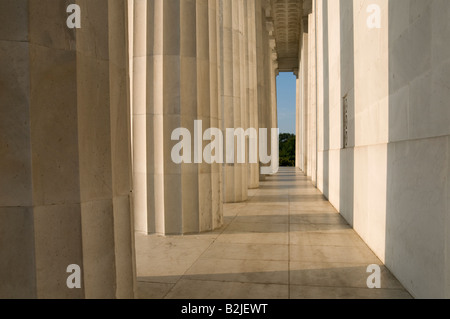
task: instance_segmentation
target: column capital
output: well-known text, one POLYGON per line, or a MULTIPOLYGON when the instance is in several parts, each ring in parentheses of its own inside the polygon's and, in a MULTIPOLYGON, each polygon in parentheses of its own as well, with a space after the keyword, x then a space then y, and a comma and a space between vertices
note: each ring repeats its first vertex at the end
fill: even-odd
POLYGON ((269 38, 269 45, 272 50, 274 50, 276 47, 276 40, 274 36, 272 34, 269 38))
POLYGON ((279 69, 278 62, 274 62, 273 65, 274 70, 275 74, 275 76, 278 76, 279 74, 279 69))
POLYGON ((274 50, 272 50, 272 52, 271 57, 273 61, 277 61, 278 60, 278 56, 276 51, 274 50))
POLYGON ((271 17, 272 15, 272 9, 271 0, 263 0, 263 3, 262 4, 265 11, 265 16, 267 17, 271 17))
POLYGON ((267 33, 268 31, 271 36, 272 36, 275 29, 274 25, 274 21, 272 17, 267 17, 266 20, 266 27, 267 33))

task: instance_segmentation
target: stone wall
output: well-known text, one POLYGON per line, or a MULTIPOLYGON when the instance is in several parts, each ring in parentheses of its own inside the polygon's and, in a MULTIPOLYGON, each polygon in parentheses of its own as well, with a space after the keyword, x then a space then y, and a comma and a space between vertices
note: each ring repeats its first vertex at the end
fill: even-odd
MULTIPOLYGON (((449 297, 449 290, 449 198, 449 130, 450 116, 448 104, 450 97, 448 70, 450 45, 448 39, 450 5, 444 1, 387 1, 345 0, 337 1, 317 0, 314 7, 317 18, 317 68, 312 71, 317 72, 318 150, 318 187, 354 228, 369 246, 415 297, 449 297), (374 3, 381 9, 381 28, 369 28, 367 21, 371 13, 365 10, 374 3), (344 139, 344 123, 347 123, 347 137, 344 139), (344 102, 348 107, 344 115, 344 102)), ((307 174, 313 177, 312 161, 307 159, 307 174)))
POLYGON ((450 298, 450 239, 449 235, 450 219, 450 191, 449 184, 450 162, 450 56, 450 2, 439 1, 404 1, 400 3, 390 0, 388 9, 389 17, 389 109, 387 158, 386 239, 385 261, 387 265, 415 297, 440 298, 450 298))

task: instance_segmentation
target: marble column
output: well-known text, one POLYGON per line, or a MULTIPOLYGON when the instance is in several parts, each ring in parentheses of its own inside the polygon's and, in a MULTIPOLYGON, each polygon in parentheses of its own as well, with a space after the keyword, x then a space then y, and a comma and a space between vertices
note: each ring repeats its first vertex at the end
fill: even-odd
MULTIPOLYGON (((132 83, 132 116, 133 160, 133 206, 135 213, 135 231, 146 234, 148 225, 147 206, 147 128, 146 93, 147 87, 146 83, 147 79, 147 61, 152 67, 152 57, 147 55, 147 0, 134 0, 133 23, 133 40, 130 45, 133 53, 132 83)), ((149 2, 149 9, 153 9, 153 2, 149 2)))
POLYGON ((297 133, 296 146, 296 167, 305 172, 307 171, 307 151, 306 147, 308 142, 308 124, 307 120, 308 96, 308 80, 309 76, 308 63, 308 17, 303 15, 299 43, 299 70, 297 76, 296 88, 297 92, 296 97, 296 129, 297 133))
MULTIPOLYGON (((29 26, 30 27, 28 1, 24 0, 0 1, 0 17, 2 24, 0 31, 0 90, 0 172, 1 176, 0 183, 0 298, 37 298, 35 254, 35 236, 34 231, 31 134, 31 103, 30 96, 31 69, 30 52, 31 48, 29 26)), ((74 298, 82 296, 82 291, 71 294, 74 298)), ((76 261, 81 263, 80 253, 78 248, 76 261)), ((67 80, 70 86, 74 85, 75 78, 67 80)), ((70 176, 77 180, 76 172, 72 175, 69 169, 70 176)), ((69 59, 74 56, 74 52, 64 52, 72 55, 69 59)), ((78 226, 75 234, 80 236, 78 226)), ((72 60, 69 69, 74 69, 72 60)), ((76 98, 72 92, 71 98, 76 98)))
MULTIPOLYGON (((259 130, 258 113, 258 89, 257 76, 258 78, 257 59, 256 34, 256 0, 247 0, 247 20, 248 68, 248 121, 249 127, 259 130)), ((259 187, 259 163, 248 163, 248 188, 254 189, 259 187)))
POLYGON ((301 95, 300 85, 301 87, 301 82, 299 76, 299 72, 302 72, 297 70, 298 71, 293 73, 296 75, 296 133, 295 156, 295 167, 301 169, 301 141, 303 137, 304 134, 302 125, 301 114, 302 110, 301 99, 300 93, 301 95))
MULTIPOLYGON (((272 16, 270 1, 261 1, 261 23, 260 30, 261 34, 260 41, 261 41, 260 46, 261 71, 260 76, 262 77, 261 82, 261 94, 261 101, 259 112, 259 127, 267 129, 267 155, 271 155, 271 129, 276 127, 276 77, 275 66, 276 54, 274 50, 276 46, 274 35, 274 24, 272 16)), ((270 163, 266 164, 261 163, 260 166, 270 166, 270 163)), ((260 180, 264 180, 265 176, 260 174, 260 180)))
MULTIPOLYGON (((248 45, 247 6, 247 1, 239 1, 239 34, 240 40, 239 44, 240 52, 240 64, 241 86, 241 92, 240 96, 241 100, 241 127, 246 131, 249 127, 248 101, 249 93, 248 94, 249 87, 248 56, 248 45)), ((240 177, 242 186, 242 192, 246 192, 248 188, 248 178, 249 146, 248 148, 249 138, 245 137, 245 163, 241 164, 242 173, 240 177)))
MULTIPOLYGON (((267 104, 265 82, 265 67, 264 60, 265 54, 264 50, 265 46, 264 44, 265 24, 265 13, 263 15, 262 0, 255 0, 254 4, 255 4, 254 12, 255 16, 255 64, 256 70, 255 74, 256 78, 255 80, 256 88, 256 104, 257 122, 258 129, 261 128, 267 128, 266 124, 264 121, 265 117, 264 114, 265 104, 267 104)), ((258 183, 266 178, 264 175, 260 174, 261 162, 258 162, 258 183)))
POLYGON ((0 33, 1 71, 0 82, 10 84, 0 87, 1 152, 7 155, 1 156, 0 207, 0 297, 12 298, 134 298, 134 258, 132 225, 133 221, 130 205, 131 176, 128 77, 127 26, 127 1, 77 1, 82 10, 81 29, 75 30, 66 27, 66 3, 59 1, 19 1, 1 1, 0 13, 3 24, 2 30, 10 30, 10 33, 0 33), (81 270, 81 289, 69 289, 66 283, 68 265, 77 264, 81 270))
MULTIPOLYGON (((197 63, 197 93, 198 97, 197 114, 197 119, 202 121, 204 131, 213 128, 218 128, 219 115, 218 100, 217 51, 217 22, 216 20, 217 0, 196 0, 196 13, 197 17, 196 21, 197 43, 196 51, 197 63)), ((222 205, 220 185, 221 181, 220 170, 220 163, 214 162, 211 164, 203 160, 199 167, 199 187, 198 191, 200 211, 199 222, 200 220, 199 231, 212 230, 222 225, 222 205)), ((201 146, 201 152, 199 156, 203 156, 203 150, 211 141, 204 141, 201 146)))
POLYGON ((208 231, 220 226, 222 222, 222 213, 220 199, 220 174, 215 167, 203 162, 203 147, 207 145, 202 139, 204 131, 208 129, 217 118, 217 107, 213 106, 217 98, 214 94, 214 59, 211 63, 210 56, 215 54, 215 44, 211 42, 210 33, 215 31, 216 25, 213 12, 215 3, 207 0, 196 1, 192 0, 155 0, 147 2, 147 25, 146 111, 146 143, 147 209, 136 213, 143 214, 142 220, 148 219, 143 232, 163 234, 182 234, 208 231), (179 128, 184 128, 190 132, 191 158, 178 165, 172 159, 172 148, 181 141, 172 139, 172 133, 179 128), (202 121, 202 128, 193 125, 196 120, 202 121), (194 152, 196 144, 199 152, 194 152))
POLYGON ((311 177, 313 182, 316 183, 316 154, 317 150, 316 145, 317 145, 316 118, 317 89, 316 87, 317 83, 316 68, 316 16, 315 5, 316 1, 314 1, 313 8, 314 8, 313 13, 309 14, 308 23, 308 62, 308 92, 307 121, 308 125, 307 160, 307 175, 311 177))
MULTIPOLYGON (((220 101, 219 90, 220 86, 219 75, 219 53, 220 47, 219 43, 220 29, 220 23, 219 0, 208 0, 208 6, 209 12, 208 16, 209 26, 209 62, 210 102, 210 126, 213 128, 221 128, 222 117, 222 113, 220 110, 220 101)), ((212 203, 211 207, 212 211, 212 229, 220 227, 223 223, 223 180, 222 163, 214 162, 211 165, 211 189, 212 193, 211 197, 212 203)))
POLYGON ((270 71, 271 86, 270 84, 271 100, 271 124, 270 128, 278 128, 277 105, 277 83, 276 79, 279 73, 278 68, 277 56, 276 49, 276 45, 275 41, 274 36, 271 36, 270 44, 271 52, 270 71))
MULTIPOLYGON (((222 47, 220 67, 221 91, 221 109, 223 116, 223 122, 222 127, 224 131, 225 140, 227 141, 225 131, 228 128, 232 129, 243 128, 241 101, 241 53, 242 41, 241 26, 243 22, 240 17, 240 7, 242 4, 240 0, 220 0, 220 8, 222 17, 222 21, 220 33, 221 49, 222 47)), ((223 183, 223 199, 225 203, 234 202, 241 202, 246 200, 248 195, 248 190, 246 185, 247 177, 246 165, 237 163, 236 156, 236 142, 235 145, 235 151, 234 164, 226 159, 224 164, 223 183)))
POLYGON ((307 128, 308 116, 307 110, 309 89, 309 70, 308 37, 308 16, 304 16, 302 22, 302 31, 301 35, 302 39, 302 43, 300 51, 301 56, 300 71, 301 82, 300 83, 300 98, 301 112, 299 118, 300 124, 302 128, 301 140, 299 140, 300 156, 299 160, 300 168, 303 172, 307 172, 307 148, 308 132, 307 128))

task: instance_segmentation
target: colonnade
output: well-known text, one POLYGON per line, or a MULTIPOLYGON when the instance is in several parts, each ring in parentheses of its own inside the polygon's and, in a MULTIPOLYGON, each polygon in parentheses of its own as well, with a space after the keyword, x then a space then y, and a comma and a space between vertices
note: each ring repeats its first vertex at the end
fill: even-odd
POLYGON ((0 241, 0 298, 133 298, 135 286, 134 232, 180 235, 213 230, 222 224, 222 204, 246 201, 249 189, 259 187, 261 164, 205 163, 202 152, 208 141, 207 128, 256 128, 277 128, 276 93, 277 55, 277 22, 291 9, 303 5, 301 24, 293 23, 288 33, 300 30, 297 93, 297 167, 305 172, 406 288, 417 297, 447 297, 450 291, 448 254, 449 230, 448 164, 450 151, 448 97, 449 42, 448 37, 448 1, 329 0, 289 1, 251 0, 1 0, 0 5, 0 241), (192 134, 192 163, 175 164, 171 157, 175 143, 173 131, 183 127, 192 134), (81 29, 72 29, 67 23, 67 5, 76 3, 81 9, 81 29), (71 288, 68 279, 80 282, 79 288, 71 288), (369 22, 377 14, 380 28, 369 22), (69 274, 77 265, 81 272, 69 274), (201 129, 193 123, 202 120, 201 129))
POLYGON ((258 188, 260 179, 259 164, 218 162, 207 164, 202 159, 202 151, 209 141, 192 141, 194 152, 191 163, 176 164, 171 160, 172 149, 177 142, 171 140, 174 129, 185 128, 193 135, 202 136, 208 128, 219 128, 225 137, 226 128, 256 129, 277 127, 276 112, 275 62, 272 54, 275 47, 275 41, 267 24, 271 1, 251 0, 247 1, 235 0, 134 0, 133 29, 132 89, 133 163, 133 197, 136 231, 143 233, 174 234, 195 233, 212 230, 222 225, 222 203, 241 202, 247 200, 249 188, 258 188), (194 121, 202 120, 202 131, 195 132, 194 121))
MULTIPOLYGON (((193 164, 175 164, 171 159, 173 130, 182 127, 201 136, 209 128, 269 128, 276 127, 274 74, 277 68, 271 55, 274 48, 266 22, 270 1, 254 0, 122 0, 74 1, 81 9, 81 28, 70 28, 67 23, 67 3, 59 0, 36 1, 6 0, 0 2, 0 17, 3 22, 0 31, 0 163, 0 298, 129 298, 134 296, 135 280, 134 233, 183 234, 212 230, 222 225, 222 206, 224 202, 238 202, 247 200, 248 189, 259 187, 260 164, 205 163, 200 152, 193 154, 193 164), (80 271, 69 278, 79 282, 80 289, 70 288, 67 280, 76 265, 80 271), (194 121, 202 120, 202 132, 194 132, 194 121)), ((194 142, 202 151, 208 141, 194 142)))

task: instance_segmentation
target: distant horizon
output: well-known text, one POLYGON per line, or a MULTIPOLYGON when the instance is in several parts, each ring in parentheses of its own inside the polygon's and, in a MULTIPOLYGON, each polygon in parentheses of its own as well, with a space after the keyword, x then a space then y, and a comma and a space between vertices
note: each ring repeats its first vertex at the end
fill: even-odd
POLYGON ((296 135, 296 76, 291 72, 281 72, 277 77, 277 102, 278 124, 279 129, 280 133, 287 133, 296 135))

